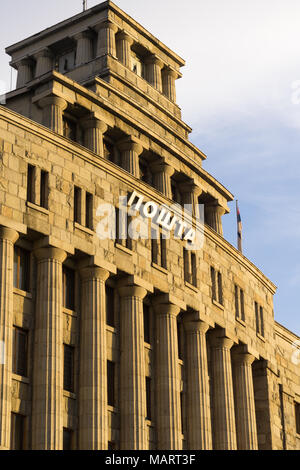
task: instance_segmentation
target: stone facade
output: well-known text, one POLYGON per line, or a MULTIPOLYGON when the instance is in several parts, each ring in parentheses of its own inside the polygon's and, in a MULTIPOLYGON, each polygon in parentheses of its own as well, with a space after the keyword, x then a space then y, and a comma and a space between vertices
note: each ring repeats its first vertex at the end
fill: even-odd
POLYGON ((274 284, 246 258, 222 237, 222 216, 227 213, 232 194, 201 166, 206 156, 187 139, 191 130, 181 119, 181 112, 176 102, 175 80, 179 78, 184 61, 111 2, 108 1, 6 49, 18 71, 17 89, 8 94, 6 107, 0 107, 0 340, 4 342, 5 360, 0 367, 0 449, 12 447, 13 415, 22 417, 22 446, 26 449, 205 449, 300 449, 299 410, 300 398, 299 338, 274 321, 273 306, 274 284), (98 237, 97 227, 101 220, 100 205, 109 204, 119 207, 119 196, 126 196, 134 191, 159 205, 172 206, 175 214, 185 202, 194 205, 189 224, 196 228, 196 201, 205 206, 204 246, 184 261, 185 241, 171 237, 161 242, 158 250, 160 261, 154 259, 151 238, 126 241, 98 237), (26 333, 27 373, 17 374, 15 368, 15 328, 26 333), (64 383, 66 345, 73 351, 73 390, 66 390, 64 383), (26 288, 17 283, 18 275, 22 276, 17 255, 19 248, 28 254, 26 288), (114 313, 113 325, 106 320, 109 307, 114 313), (72 272, 71 294, 65 272, 72 272))

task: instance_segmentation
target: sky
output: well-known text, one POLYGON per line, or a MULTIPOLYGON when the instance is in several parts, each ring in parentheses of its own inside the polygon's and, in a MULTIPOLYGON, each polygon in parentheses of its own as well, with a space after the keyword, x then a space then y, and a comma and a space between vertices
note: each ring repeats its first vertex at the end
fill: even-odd
MULTIPOLYGON (((177 101, 182 110, 183 119, 194 129, 189 139, 209 157, 202 165, 238 198, 243 225, 243 253, 279 287, 274 299, 275 320, 300 335, 300 314, 298 305, 298 291, 300 284, 300 184, 300 2, 296 0, 145 0, 116 0, 115 3, 133 17, 164 43, 186 60, 186 66, 182 68, 183 78, 177 82, 177 101)), ((11 74, 8 57, 4 51, 5 47, 82 11, 82 0, 53 0, 49 2, 37 0, 2 0, 0 44, 0 93, 15 83, 15 71, 11 74)), ((223 217, 224 237, 236 246, 236 216, 234 203, 230 203, 231 213, 223 217)), ((88 0, 88 8, 100 2, 88 0)))

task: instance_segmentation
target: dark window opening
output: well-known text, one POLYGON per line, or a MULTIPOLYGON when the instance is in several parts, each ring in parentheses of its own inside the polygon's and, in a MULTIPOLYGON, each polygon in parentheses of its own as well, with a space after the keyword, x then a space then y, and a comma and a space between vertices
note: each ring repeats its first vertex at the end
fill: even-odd
POLYGON ((64 307, 70 310, 75 310, 75 271, 65 266, 63 266, 63 307, 64 307))
POLYGON ((72 430, 65 428, 63 430, 63 450, 65 451, 72 450, 73 432, 72 430))
POLYGON ((14 326, 13 335, 13 373, 22 376, 27 377, 27 365, 28 343, 28 332, 20 328, 14 326))
POLYGON ((34 200, 34 196, 35 190, 34 192, 35 178, 35 167, 31 165, 28 165, 27 180, 27 201, 32 203, 36 202, 34 200))
POLYGON ((114 288, 110 287, 111 286, 106 286, 106 324, 112 327, 115 327, 115 311, 114 304, 115 292, 114 288))
POLYGON ((300 403, 295 403, 295 410, 296 426, 296 433, 299 434, 300 434, 300 403))
POLYGON ((216 301, 217 300, 216 285, 216 275, 215 270, 212 266, 211 268, 211 274, 212 290, 212 300, 216 301))
POLYGON ((11 450, 24 450, 24 441, 25 417, 19 414, 13 413, 11 415, 11 442, 10 446, 11 450))
POLYGON ((144 327, 144 340, 145 342, 150 344, 151 337, 150 332, 150 310, 148 305, 144 304, 143 305, 143 309, 144 327))
POLYGON ((151 379, 150 377, 146 377, 146 419, 151 420, 152 416, 151 409, 152 409, 151 398, 151 379))
POLYGON ((29 292, 30 287, 30 252, 19 247, 14 247, 14 287, 15 287, 21 290, 29 292))
POLYGON ((115 405, 115 365, 112 361, 107 361, 107 400, 108 406, 110 406, 114 407, 115 405))
POLYGON ((74 189, 74 222, 81 224, 81 206, 82 190, 78 187, 75 186, 74 189))
POLYGON ((86 219, 85 223, 86 227, 92 230, 93 228, 93 197, 91 193, 86 192, 86 219))
POLYGON ((46 209, 48 209, 48 172, 41 170, 40 189, 40 206, 46 209))
POLYGON ((64 345, 64 390, 70 392, 74 392, 74 347, 68 345, 64 345))

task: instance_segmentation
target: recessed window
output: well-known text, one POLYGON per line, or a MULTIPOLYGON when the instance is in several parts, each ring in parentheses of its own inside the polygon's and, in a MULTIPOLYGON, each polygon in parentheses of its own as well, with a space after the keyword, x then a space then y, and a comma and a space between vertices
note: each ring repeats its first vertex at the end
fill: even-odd
POLYGON ((41 170, 40 189, 40 206, 46 209, 48 209, 48 183, 49 175, 47 171, 41 170))
POLYGON ((30 288, 30 252, 22 248, 15 246, 14 251, 14 287, 15 287, 21 290, 29 292, 30 288))
POLYGON ((27 176, 27 201, 33 203, 35 202, 35 193, 34 189, 35 185, 35 177, 36 169, 34 166, 30 165, 28 165, 27 176))
POLYGON ((81 224, 82 215, 81 212, 82 191, 80 187, 75 186, 74 189, 74 222, 81 224))
POLYGON ((144 328, 144 340, 146 343, 150 343, 151 339, 150 330, 150 309, 148 305, 144 303, 143 306, 143 310, 144 328))
POLYGON ((296 430, 297 434, 299 434, 300 436, 300 403, 295 403, 295 410, 296 426, 296 430))
POLYGON ((13 331, 13 373, 22 376, 27 377, 27 365, 28 343, 28 331, 22 329, 14 326, 13 331))
POLYGON ((116 235, 117 243, 131 250, 132 248, 132 240, 130 236, 129 229, 132 219, 132 218, 127 212, 125 208, 122 209, 118 208, 116 210, 116 235))
POLYGON ((178 358, 181 360, 183 360, 184 356, 184 342, 183 325, 181 320, 180 317, 177 321, 177 330, 178 348, 178 358))
POLYGON ((25 418, 24 416, 19 414, 13 413, 11 413, 11 440, 10 449, 13 450, 23 450, 24 448, 24 442, 25 418))
POLYGON ((151 420, 152 416, 152 411, 151 394, 151 379, 150 377, 146 377, 146 419, 151 420))
POLYGON ((65 428, 63 430, 63 450, 66 451, 72 450, 73 432, 72 430, 65 428))
POLYGON ((86 193, 86 218, 85 223, 86 227, 92 230, 93 228, 93 196, 91 193, 87 192, 86 193))
POLYGON ((106 324, 112 327, 115 327, 115 289, 109 286, 106 286, 106 324))
POLYGON ((75 310, 75 271, 65 266, 63 266, 63 307, 64 307, 70 310, 75 310))
POLYGON ((244 291, 239 286, 235 285, 235 310, 236 318, 241 320, 244 321, 245 321, 245 317, 244 298, 244 291))
POLYGON ((74 392, 74 347, 68 345, 64 345, 64 390, 70 392, 74 392))
POLYGON ((115 405, 115 366, 114 362, 110 361, 107 361, 107 400, 108 406, 110 406, 114 407, 115 405))
POLYGON ((256 302, 254 303, 255 311, 256 327, 256 331, 260 336, 264 337, 265 332, 264 331, 264 312, 263 307, 258 304, 258 302, 256 302))

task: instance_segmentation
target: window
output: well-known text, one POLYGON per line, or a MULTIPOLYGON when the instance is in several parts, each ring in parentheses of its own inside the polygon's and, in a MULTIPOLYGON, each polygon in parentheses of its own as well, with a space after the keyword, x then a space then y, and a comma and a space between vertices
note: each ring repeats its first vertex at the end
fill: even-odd
POLYGON ((72 450, 73 432, 72 430, 65 428, 63 430, 63 450, 69 451, 67 450, 72 450))
POLYGON ((184 267, 184 280, 190 284, 196 287, 197 287, 197 278, 196 261, 196 257, 195 253, 193 253, 185 248, 183 249, 184 267))
POLYGON ((244 299, 244 291, 239 286, 235 285, 235 310, 236 318, 241 320, 244 321, 245 321, 244 299))
POLYGON ((106 324, 112 327, 115 327, 115 313, 114 302, 115 292, 114 288, 110 287, 111 286, 106 286, 106 324))
POLYGON ((197 272, 196 257, 195 253, 191 253, 191 266, 192 270, 191 277, 191 282, 193 286, 197 287, 197 272))
POLYGON ((160 231, 160 266, 166 269, 167 268, 166 251, 166 240, 162 231, 160 231))
POLYGON ((176 203, 181 205, 182 201, 180 190, 179 190, 177 181, 172 178, 171 179, 171 184, 172 200, 176 203))
POLYGON ((151 379, 150 377, 146 377, 146 419, 151 420, 151 411, 152 407, 151 402, 151 379))
POLYGON ((40 206, 46 209, 48 209, 48 172, 41 170, 40 189, 40 206))
POLYGON ((184 270, 184 278, 185 282, 190 282, 190 268, 189 257, 189 253, 187 249, 185 248, 183 248, 183 252, 184 270))
POLYGON ((10 446, 11 450, 23 450, 24 448, 24 431, 25 417, 19 414, 13 413, 11 415, 11 444, 10 446))
POLYGON ((14 326, 13 331, 13 373, 22 376, 27 377, 27 362, 28 340, 28 332, 24 330, 14 326))
POLYGON ((109 406, 115 406, 115 365, 112 361, 107 361, 107 402, 109 406))
POLYGON ((74 189, 74 222, 81 224, 81 206, 82 194, 82 190, 78 187, 75 186, 74 189))
POLYGON ((74 392, 74 347, 68 345, 64 345, 64 389, 65 391, 74 392))
POLYGON ((110 161, 114 162, 115 158, 114 157, 114 145, 106 140, 104 140, 103 144, 104 154, 104 158, 110 161))
POLYGON ((211 272, 212 292, 212 300, 215 301, 221 305, 223 305, 223 295, 222 280, 222 276, 221 272, 215 270, 215 268, 211 267, 211 272))
POLYGON ((255 303, 255 310, 256 328, 256 332, 263 337, 264 337, 264 318, 263 307, 261 306, 256 302, 255 303))
POLYGON ((132 218, 127 213, 125 208, 121 209, 117 208, 116 213, 116 235, 117 243, 131 250, 132 248, 132 240, 129 234, 129 228, 132 218))
POLYGON ((181 319, 179 318, 177 322, 177 330, 178 348, 178 358, 181 360, 183 360, 183 355, 184 347, 183 342, 184 338, 183 333, 183 325, 181 319))
POLYGON ((296 426, 296 433, 299 434, 300 434, 300 403, 295 403, 295 410, 296 426))
POLYGON ((93 228, 93 197, 91 193, 86 192, 86 219, 85 223, 86 227, 92 230, 93 228))
POLYGON ((143 306, 143 310, 144 328, 144 340, 145 342, 150 344, 150 339, 151 341, 150 334, 150 311, 149 306, 144 303, 143 306))
POLYGON ((15 287, 21 290, 29 292, 30 278, 30 252, 19 247, 15 246, 14 251, 14 287, 15 287))
POLYGON ((75 271, 65 266, 63 266, 63 307, 64 307, 71 310, 75 310, 75 271))
POLYGON ((182 391, 180 394, 180 403, 181 419, 181 431, 183 435, 184 433, 184 395, 182 391))
POLYGON ((63 120, 63 136, 73 141, 76 141, 77 131, 77 126, 76 121, 64 117, 63 120))
POLYGON ((28 166, 27 179, 27 201, 33 203, 35 198, 34 197, 35 193, 34 189, 35 185, 35 172, 36 168, 33 166, 29 164, 28 166))

